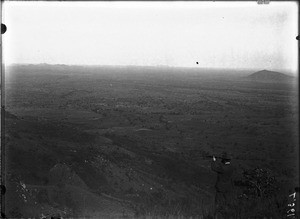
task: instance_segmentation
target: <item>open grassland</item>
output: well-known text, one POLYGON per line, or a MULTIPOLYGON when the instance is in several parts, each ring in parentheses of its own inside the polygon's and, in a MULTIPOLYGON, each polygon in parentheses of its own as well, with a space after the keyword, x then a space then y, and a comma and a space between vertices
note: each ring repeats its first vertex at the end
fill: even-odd
MULTIPOLYGON (((40 215, 46 212, 68 216, 114 217, 151 216, 187 216, 202 217, 210 215, 214 196, 215 175, 210 169, 210 161, 204 157, 210 154, 219 154, 225 149, 233 155, 233 163, 238 167, 237 178, 241 175, 242 170, 258 167, 269 170, 284 187, 279 195, 288 196, 288 190, 297 185, 298 141, 298 93, 296 83, 263 83, 247 81, 235 75, 198 73, 163 69, 97 68, 58 66, 15 66, 7 70, 6 93, 6 134, 8 178, 11 186, 8 201, 15 199, 19 202, 8 203, 8 210, 11 215, 40 215), (63 182, 55 183, 51 177, 53 171, 63 175, 63 182), (20 189, 24 183, 27 190, 20 189)), ((274 205, 265 209, 280 209, 281 213, 286 209, 274 205)), ((264 210, 251 212, 264 215, 264 210)), ((245 202, 243 208, 248 208, 249 203, 245 202)))

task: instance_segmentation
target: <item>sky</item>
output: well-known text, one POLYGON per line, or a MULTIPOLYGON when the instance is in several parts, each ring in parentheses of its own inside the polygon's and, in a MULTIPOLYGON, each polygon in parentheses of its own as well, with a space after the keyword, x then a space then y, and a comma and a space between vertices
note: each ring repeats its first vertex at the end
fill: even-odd
POLYGON ((5 64, 20 63, 36 64, 40 63, 78 65, 145 65, 150 66, 163 65, 184 67, 262 69, 289 71, 296 74, 298 67, 298 43, 295 38, 298 34, 298 4, 294 2, 271 2, 267 5, 259 5, 255 1, 249 2, 151 2, 26 2, 16 2, 4 1, 3 6, 3 21, 7 26, 7 31, 3 36, 3 57, 5 64))

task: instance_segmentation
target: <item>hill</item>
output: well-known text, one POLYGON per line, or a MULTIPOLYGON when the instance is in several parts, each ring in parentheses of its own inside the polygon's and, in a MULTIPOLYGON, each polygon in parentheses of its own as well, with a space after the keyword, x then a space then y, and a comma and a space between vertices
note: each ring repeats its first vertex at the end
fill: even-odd
POLYGON ((247 79, 254 80, 252 81, 265 82, 290 82, 292 81, 294 77, 289 75, 284 74, 279 72, 265 70, 261 70, 261 71, 256 72, 248 76, 247 75, 247 79))

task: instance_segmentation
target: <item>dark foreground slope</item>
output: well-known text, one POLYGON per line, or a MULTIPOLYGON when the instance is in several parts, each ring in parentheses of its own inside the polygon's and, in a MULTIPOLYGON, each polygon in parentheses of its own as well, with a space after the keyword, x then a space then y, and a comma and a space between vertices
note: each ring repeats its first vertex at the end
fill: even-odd
MULTIPOLYGON (((7 187, 8 189, 6 198, 7 206, 7 215, 11 218, 39 218, 43 216, 50 218, 50 216, 75 217, 88 217, 99 218, 133 216, 134 214, 128 203, 122 200, 115 200, 103 195, 94 187, 89 185, 93 182, 97 182, 99 187, 107 184, 100 170, 97 174, 90 163, 84 162, 87 160, 91 161, 93 156, 98 156, 93 154, 93 149, 87 147, 93 136, 78 131, 73 127, 51 122, 38 122, 34 119, 29 117, 23 119, 10 116, 7 116, 6 136, 7 158, 7 187)), ((8 111, 6 115, 11 115, 8 111)))
POLYGON ((200 209, 211 202, 212 188, 205 188, 203 184, 212 184, 212 175, 209 171, 184 160, 179 154, 167 151, 163 153, 159 150, 141 147, 136 140, 143 131, 131 130, 127 131, 132 137, 109 130, 86 130, 78 125, 48 120, 44 121, 36 121, 33 117, 18 118, 11 116, 7 121, 7 143, 8 151, 7 155, 8 183, 7 209, 11 217, 38 217, 42 215, 60 215, 66 217, 91 217, 95 218, 120 217, 132 217, 136 215, 143 215, 155 212, 171 215, 176 213, 175 206, 179 204, 188 209, 196 206, 188 206, 189 199, 202 200, 202 205, 195 209, 195 212, 201 213, 200 209))
POLYGON ((284 216, 286 203, 278 201, 277 196, 286 197, 297 182, 298 137, 297 122, 297 92, 293 85, 285 83, 274 84, 270 83, 265 84, 192 74, 177 74, 164 69, 159 74, 159 69, 134 70, 118 68, 91 68, 63 66, 37 66, 19 66, 8 71, 6 96, 7 108, 6 125, 7 164, 9 190, 7 194, 7 213, 9 217, 39 217, 43 215, 61 215, 67 217, 101 217, 166 216, 201 217, 208 215, 213 203, 216 175, 210 171, 210 160, 204 157, 210 154, 220 154, 224 149, 233 155, 233 163, 239 168, 235 177, 240 177, 243 169, 252 169, 258 167, 266 170, 277 179, 278 186, 284 184, 279 193, 273 193, 272 200, 261 199, 263 203, 250 202, 244 197, 242 206, 236 206, 242 218, 270 216, 277 214, 284 216))

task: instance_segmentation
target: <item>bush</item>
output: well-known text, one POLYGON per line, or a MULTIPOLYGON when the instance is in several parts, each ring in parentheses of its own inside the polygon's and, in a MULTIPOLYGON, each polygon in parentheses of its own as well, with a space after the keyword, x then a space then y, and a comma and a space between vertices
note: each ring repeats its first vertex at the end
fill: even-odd
POLYGON ((276 179, 272 174, 270 170, 259 168, 253 168, 255 169, 245 170, 243 172, 242 178, 236 181, 235 184, 240 190, 238 195, 239 203, 237 207, 237 215, 241 218, 283 218, 286 213, 288 201, 286 194, 280 194, 280 187, 279 183, 276 179))
POLYGON ((256 169, 248 170, 244 170, 243 175, 242 184, 248 188, 243 192, 248 196, 255 197, 270 197, 275 193, 273 192, 278 191, 279 188, 278 183, 274 176, 272 176, 271 171, 264 169, 258 168, 254 168, 256 169))

